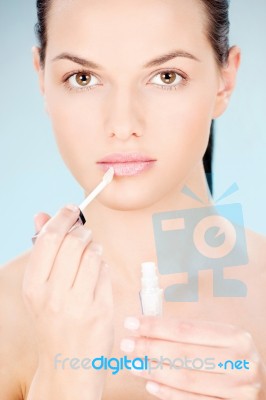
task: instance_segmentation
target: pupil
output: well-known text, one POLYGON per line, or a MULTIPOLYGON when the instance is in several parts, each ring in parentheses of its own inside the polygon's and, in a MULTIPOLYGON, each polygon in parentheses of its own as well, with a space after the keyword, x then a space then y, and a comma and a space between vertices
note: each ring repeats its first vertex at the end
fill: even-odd
POLYGON ((85 74, 79 74, 77 77, 78 83, 84 86, 89 82, 89 76, 85 74))
POLYGON ((163 80, 164 78, 167 83, 172 83, 175 79, 175 74, 170 72, 167 72, 162 74, 163 76, 163 80))

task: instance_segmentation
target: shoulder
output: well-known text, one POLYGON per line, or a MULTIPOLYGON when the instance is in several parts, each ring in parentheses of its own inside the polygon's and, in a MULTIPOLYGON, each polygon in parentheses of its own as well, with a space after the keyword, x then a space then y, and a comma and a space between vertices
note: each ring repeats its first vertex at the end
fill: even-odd
POLYGON ((24 305, 21 291, 24 272, 30 252, 29 250, 6 264, 0 267, 0 377, 1 399, 6 400, 17 400, 23 398, 23 391, 22 384, 20 380, 21 373, 20 369, 24 360, 26 347, 25 340, 30 330, 29 316, 24 305))
POLYGON ((251 268, 251 270, 256 271, 259 275, 264 281, 266 278, 266 237, 260 234, 248 229, 245 230, 245 231, 248 261, 248 264, 251 268))
POLYGON ((0 295, 3 295, 2 289, 5 293, 6 284, 10 284, 9 289, 11 288, 13 289, 21 285, 23 276, 27 261, 30 255, 30 250, 28 251, 23 253, 12 260, 3 265, 0 266, 0 281, 1 289, 0 295))
POLYGON ((254 342, 264 361, 266 360, 265 328, 266 291, 265 292, 266 282, 266 237, 250 230, 245 230, 246 238, 248 260, 244 280, 247 286, 247 295, 246 300, 244 303, 245 307, 243 312, 244 318, 249 321, 249 332, 253 335, 254 342))
POLYGON ((244 234, 244 240, 241 239, 240 251, 234 260, 236 263, 231 265, 233 266, 227 269, 226 274, 227 278, 238 278, 244 282, 248 288, 248 298, 252 303, 257 301, 259 294, 263 303, 266 307, 266 294, 265 290, 266 280, 266 237, 249 229, 245 229, 244 234))
POLYGON ((14 324, 18 322, 19 318, 18 312, 23 306, 22 291, 21 291, 24 273, 28 258, 30 254, 30 251, 22 254, 6 264, 0 267, 0 317, 2 322, 1 325, 1 333, 5 332, 9 326, 14 324), (5 320, 6 324, 3 324, 5 320))
MULTIPOLYGON (((262 321, 264 318, 266 303, 266 293, 265 289, 266 285, 266 237, 253 231, 246 229, 245 231, 247 259, 243 266, 232 268, 231 278, 239 278, 246 286, 247 290, 246 301, 247 299, 246 307, 246 311, 257 315, 258 319, 262 321)), ((261 329, 265 329, 265 323, 260 324, 261 329)))
MULTIPOLYGON (((22 290, 22 285, 24 273, 26 267, 27 261, 30 255, 30 251, 27 251, 4 265, 0 267, 0 314, 2 322, 3 318, 11 323, 15 323, 18 319, 18 314, 14 315, 13 312, 18 311, 18 306, 19 308, 23 307, 22 290)), ((0 325, 3 327, 3 324, 0 325)))

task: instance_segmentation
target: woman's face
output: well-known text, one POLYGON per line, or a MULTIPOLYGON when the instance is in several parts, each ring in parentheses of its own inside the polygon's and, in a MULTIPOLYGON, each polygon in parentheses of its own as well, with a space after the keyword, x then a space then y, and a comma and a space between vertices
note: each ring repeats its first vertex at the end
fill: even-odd
MULTIPOLYGON (((48 20, 48 41, 44 71, 39 69, 41 85, 59 149, 64 161, 80 185, 88 192, 99 182, 104 173, 100 162, 105 156, 115 153, 140 153, 149 159, 156 160, 140 173, 131 175, 133 169, 126 172, 118 166, 114 181, 99 197, 100 201, 108 207, 125 210, 146 207, 175 193, 180 184, 202 160, 208 141, 211 119, 217 117, 225 108, 223 76, 216 63, 213 51, 206 34, 206 18, 199 0, 53 0, 48 20), (174 58, 151 63, 153 59, 163 56, 172 52, 178 52, 174 58), (89 60, 98 66, 89 64, 89 60)), ((137 168, 149 165, 140 163, 137 168)))

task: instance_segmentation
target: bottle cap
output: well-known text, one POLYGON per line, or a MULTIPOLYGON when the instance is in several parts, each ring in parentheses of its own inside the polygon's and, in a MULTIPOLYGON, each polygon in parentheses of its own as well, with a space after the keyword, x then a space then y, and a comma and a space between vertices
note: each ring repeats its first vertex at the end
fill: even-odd
POLYGON ((153 262, 144 262, 141 264, 142 268, 142 276, 144 279, 148 279, 156 277, 156 272, 155 263, 153 262))

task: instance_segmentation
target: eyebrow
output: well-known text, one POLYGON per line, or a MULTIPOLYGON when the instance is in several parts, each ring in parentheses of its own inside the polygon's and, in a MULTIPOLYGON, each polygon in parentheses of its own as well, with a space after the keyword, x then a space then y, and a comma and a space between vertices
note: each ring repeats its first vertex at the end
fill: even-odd
MULTIPOLYGON (((193 60, 200 62, 200 60, 195 56, 185 51, 180 50, 176 50, 167 53, 163 55, 157 57, 151 60, 147 63, 143 65, 143 68, 148 68, 160 65, 164 63, 177 57, 187 58, 193 60)), ((101 70, 105 69, 104 68, 98 64, 90 60, 87 60, 71 54, 66 52, 64 52, 52 59, 52 61, 63 60, 69 60, 73 62, 81 65, 87 68, 91 68, 101 70)))

